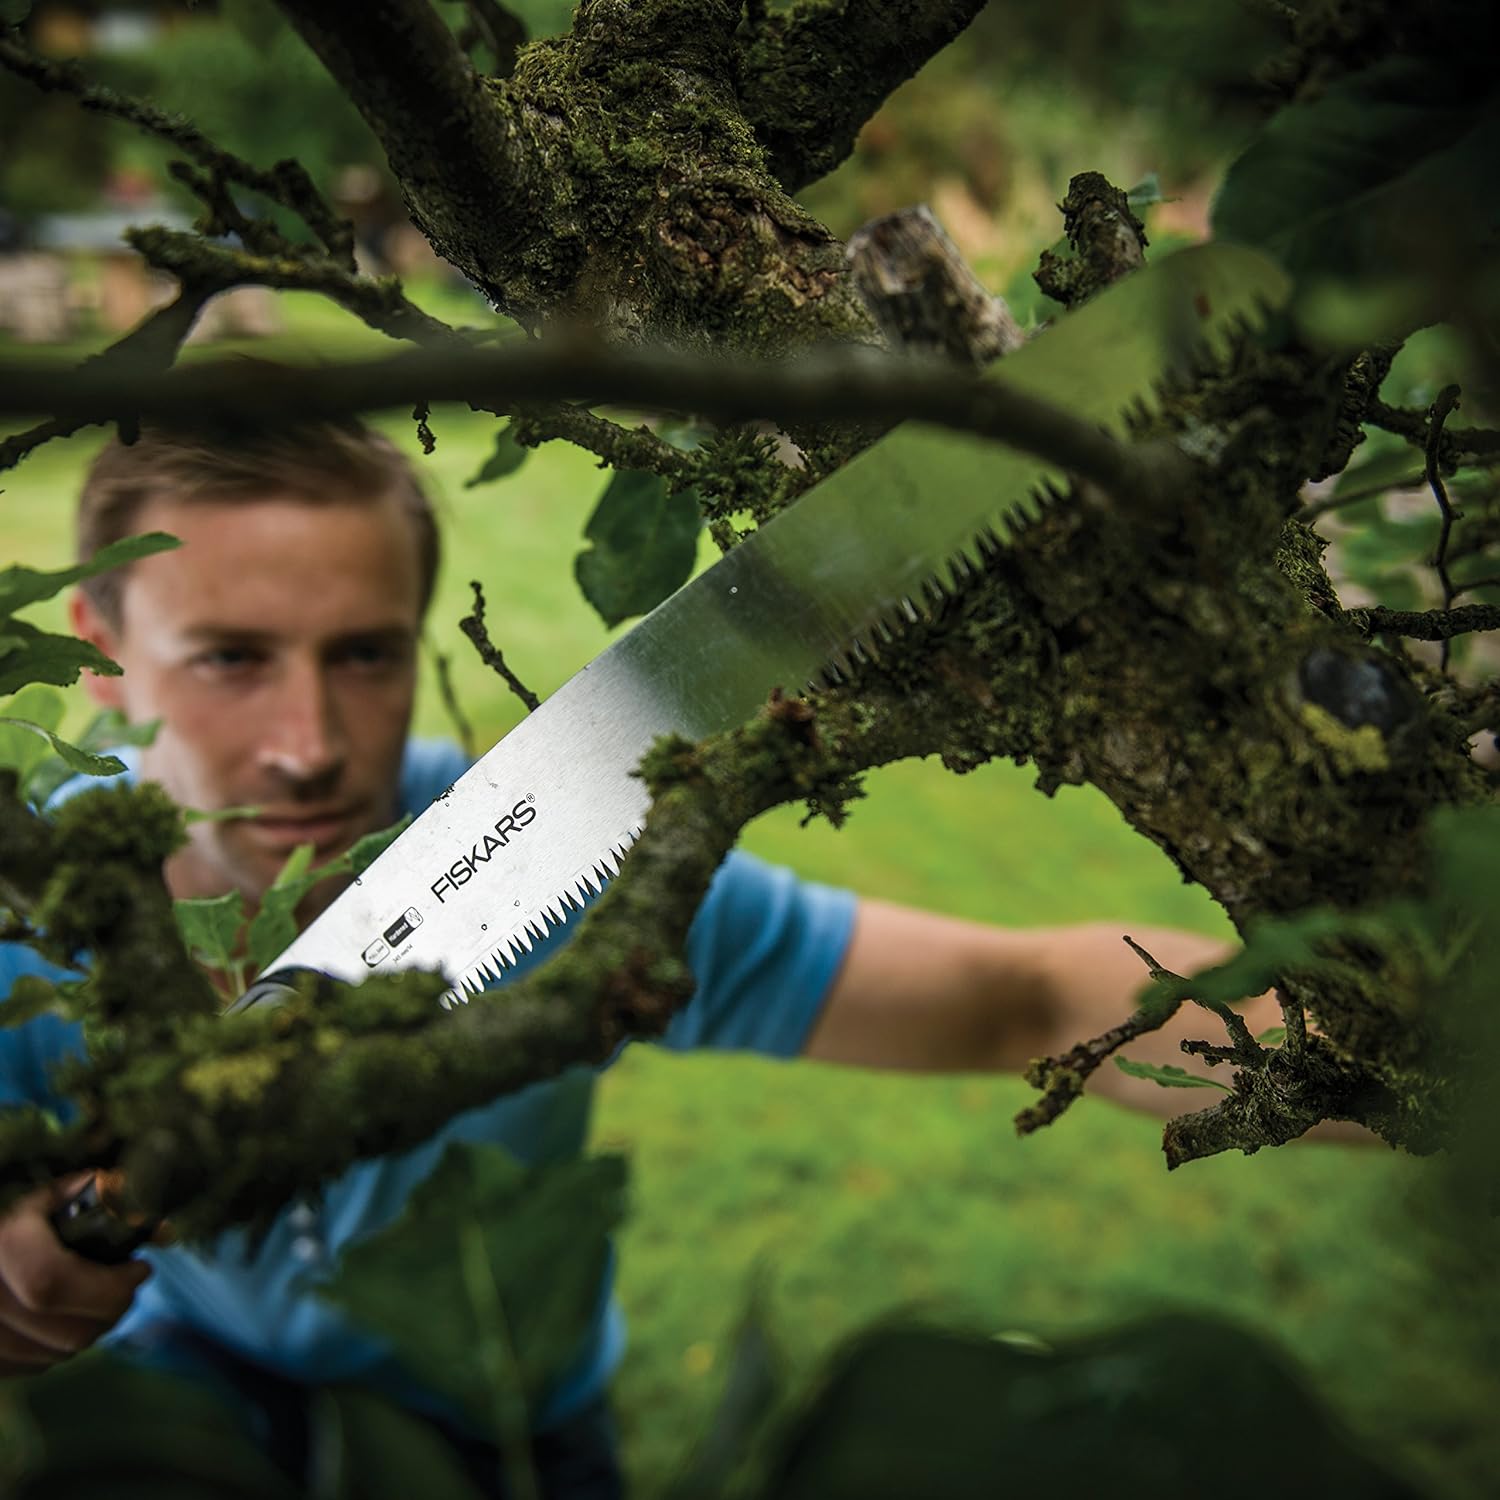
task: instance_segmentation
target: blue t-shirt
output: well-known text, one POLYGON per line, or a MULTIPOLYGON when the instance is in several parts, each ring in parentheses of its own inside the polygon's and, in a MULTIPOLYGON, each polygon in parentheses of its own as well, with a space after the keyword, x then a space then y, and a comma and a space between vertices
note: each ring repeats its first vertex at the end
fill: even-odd
MULTIPOLYGON (((311 1291, 343 1247, 388 1225, 398 1216, 411 1190, 433 1170, 450 1142, 500 1144, 528 1164, 576 1156, 585 1142, 595 1074, 580 1067, 460 1115, 414 1150, 357 1164, 331 1185, 317 1209, 302 1203, 282 1212, 254 1257, 247 1258, 244 1231, 228 1231, 203 1250, 178 1247, 143 1251, 156 1270, 107 1340, 134 1351, 149 1344, 150 1329, 165 1322, 186 1326, 241 1357, 297 1382, 358 1382, 415 1408, 452 1419, 456 1415, 444 1400, 412 1384, 384 1346, 311 1291)), ((789 873, 734 852, 719 870, 690 931, 686 952, 698 989, 659 1041, 670 1049, 736 1049, 789 1058, 801 1050, 849 941, 855 902, 850 893, 802 882, 789 873)), ((0 1104, 55 1102, 48 1078, 54 1063, 82 1049, 81 1028, 51 1015, 0 1032, 0 1104)), ((613 1273, 605 1275, 591 1335, 536 1417, 538 1428, 555 1425, 600 1396, 623 1351, 623 1322, 609 1291, 613 1273)), ((419 813, 467 767, 456 746, 414 740, 408 748, 400 785, 401 812, 419 813)), ((19 945, 0 945, 0 997, 25 973, 62 974, 19 945)), ((572 934, 566 926, 507 971, 506 980, 532 969, 572 934)))

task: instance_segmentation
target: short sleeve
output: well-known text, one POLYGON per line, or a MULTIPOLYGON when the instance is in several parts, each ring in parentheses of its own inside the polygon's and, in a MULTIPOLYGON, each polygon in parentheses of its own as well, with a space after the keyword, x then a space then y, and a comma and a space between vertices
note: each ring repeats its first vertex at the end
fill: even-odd
MULTIPOLYGON (((68 1107, 51 1085, 51 1072, 56 1063, 83 1052, 82 1026, 55 1015, 44 1015, 14 1026, 0 1025, 0 1108, 31 1103, 55 1110, 68 1107)), ((56 981, 76 975, 40 959, 36 954, 17 944, 0 945, 0 1012, 16 981, 26 975, 56 981)))
POLYGON ((717 873, 688 937, 687 958, 698 984, 694 996, 670 1024, 660 1043, 676 1051, 703 1048, 752 1051, 777 1057, 792 1057, 801 1052, 844 956, 852 933, 856 900, 853 893, 803 881, 790 872, 735 851, 717 873))

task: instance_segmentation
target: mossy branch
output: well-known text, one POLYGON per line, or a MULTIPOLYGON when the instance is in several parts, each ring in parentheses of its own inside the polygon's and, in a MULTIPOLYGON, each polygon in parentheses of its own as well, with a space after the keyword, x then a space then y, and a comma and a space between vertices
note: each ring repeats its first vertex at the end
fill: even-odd
POLYGON ((4 872, 29 891, 60 945, 97 955, 84 992, 100 1047, 63 1078, 80 1109, 79 1121, 42 1150, 29 1116, 0 1131, 0 1179, 10 1191, 57 1172, 90 1165, 123 1168, 133 1206, 153 1215, 169 1214, 187 1236, 204 1235, 236 1223, 262 1223, 294 1196, 332 1180, 357 1159, 413 1147, 454 1115, 578 1063, 603 1063, 625 1039, 657 1035, 693 991, 682 954, 689 925, 715 872, 747 821, 780 802, 825 793, 868 766, 936 748, 962 688, 810 704, 778 697, 749 725, 696 746, 673 738, 659 742, 640 768, 655 798, 644 834, 574 940, 535 974, 447 1014, 434 1004, 446 981, 417 973, 372 979, 358 989, 310 990, 282 1007, 221 1019, 177 938, 169 904, 155 870, 178 825, 155 789, 87 792, 69 802, 53 825, 0 796, 4 872))
POLYGON ((765 417, 787 422, 893 422, 907 418, 1008 443, 1091 481, 1108 493, 1166 511, 1189 492, 1196 471, 1171 443, 1124 444, 1063 408, 1006 386, 1003 380, 976 378, 937 364, 870 355, 833 354, 791 362, 735 361, 648 350, 623 350, 558 339, 512 347, 409 353, 380 360, 311 369, 221 361, 194 365, 193 370, 127 382, 88 369, 62 374, 31 364, 0 363, 0 413, 43 411, 88 420, 132 419, 176 423, 227 416, 264 422, 338 415, 423 401, 456 400, 487 406, 582 397, 648 408, 694 411, 730 423, 765 417))
POLYGON ((801 0, 786 11, 762 12, 740 30, 737 52, 738 90, 747 121, 766 150, 769 168, 787 192, 795 192, 835 169, 852 151, 859 132, 888 96, 968 26, 983 7, 983 0, 930 0, 893 6, 873 0, 801 0))

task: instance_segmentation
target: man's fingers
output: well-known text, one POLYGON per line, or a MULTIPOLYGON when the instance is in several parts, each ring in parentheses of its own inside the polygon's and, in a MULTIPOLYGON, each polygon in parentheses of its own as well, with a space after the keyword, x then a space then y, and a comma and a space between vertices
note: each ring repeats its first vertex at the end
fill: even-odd
MULTIPOLYGON (((72 1314, 53 1314, 38 1312, 23 1305, 6 1284, 0 1282, 0 1331, 20 1345, 33 1347, 43 1352, 52 1361, 77 1353, 90 1346, 112 1326, 113 1319, 83 1317, 72 1314)), ((7 1358, 4 1347, 0 1345, 0 1358, 7 1358)))
POLYGON ((124 1313, 140 1284, 150 1275, 150 1267, 136 1260, 114 1266, 96 1264, 70 1252, 58 1238, 48 1216, 62 1198, 55 1185, 20 1200, 0 1224, 0 1275, 19 1308, 42 1315, 71 1315, 113 1324, 124 1313))
POLYGON ((0 1375, 30 1375, 40 1373, 67 1356, 42 1345, 7 1327, 0 1325, 0 1375))

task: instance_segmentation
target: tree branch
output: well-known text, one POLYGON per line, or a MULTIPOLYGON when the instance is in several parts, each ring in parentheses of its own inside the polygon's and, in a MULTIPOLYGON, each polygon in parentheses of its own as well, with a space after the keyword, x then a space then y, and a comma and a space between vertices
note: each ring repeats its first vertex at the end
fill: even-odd
POLYGON ((1345 620, 1364 635, 1388 634, 1411 639, 1446 642, 1462 634, 1500 629, 1500 606, 1484 605, 1468 605, 1445 610, 1421 611, 1401 611, 1378 607, 1351 609, 1345 612, 1345 620))
POLYGON ((911 419, 1004 442, 1096 483, 1109 494, 1154 504, 1186 487, 1194 473, 1188 461, 1168 442, 1127 445, 1059 407, 1007 387, 1001 380, 969 377, 944 366, 872 356, 807 358, 793 363, 747 361, 735 364, 677 353, 614 350, 560 340, 508 348, 401 354, 381 360, 309 369, 219 361, 143 379, 123 380, 88 368, 63 373, 34 364, 0 364, 0 414, 41 412, 86 420, 140 419, 171 423, 216 418, 273 422, 444 400, 508 404, 579 397, 654 409, 691 410, 728 423, 753 419, 890 422, 911 419))
POLYGON ((218 147, 185 118, 167 113, 146 102, 88 82, 75 66, 39 57, 11 36, 0 35, 0 64, 44 90, 74 94, 84 109, 106 114, 134 125, 174 146, 216 176, 248 188, 296 212, 318 238, 334 261, 352 272, 354 268, 352 225, 334 212, 300 164, 290 159, 279 162, 269 171, 261 170, 218 147))
POLYGON ((859 131, 890 94, 968 26, 983 7, 984 0, 930 0, 892 5, 876 0, 803 0, 789 11, 761 14, 741 33, 738 54, 739 93, 746 118, 767 152, 770 170, 786 190, 793 193, 831 171, 852 152, 859 131))
POLYGON ((525 199, 531 176, 522 167, 528 148, 503 106, 504 84, 488 84, 477 75, 449 29, 425 0, 370 0, 352 7, 344 0, 277 0, 282 11, 360 111, 381 143, 416 223, 440 253, 484 284, 484 269, 452 233, 455 206, 462 206, 501 256, 515 254, 535 233, 541 206, 525 199))
MULTIPOLYGON (((103 372, 126 383, 168 369, 206 301, 222 287, 212 282, 185 282, 172 302, 160 308, 106 350, 83 361, 77 368, 78 375, 88 371, 103 372)), ((31 452, 52 439, 66 437, 102 418, 87 416, 51 418, 23 432, 0 441, 0 472, 13 467, 31 452)))
POLYGON ((464 346, 469 342, 462 333, 423 311, 407 298, 397 277, 369 278, 346 269, 329 257, 315 255, 257 254, 212 242, 197 234, 150 226, 126 231, 125 240, 151 264, 188 282, 211 282, 220 287, 247 284, 318 293, 355 314, 374 329, 393 338, 431 345, 464 346))

